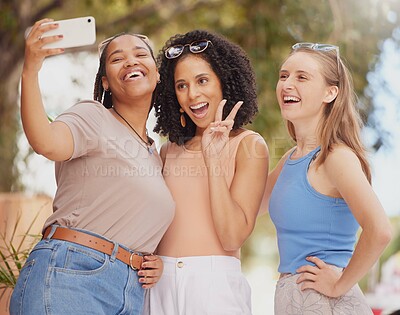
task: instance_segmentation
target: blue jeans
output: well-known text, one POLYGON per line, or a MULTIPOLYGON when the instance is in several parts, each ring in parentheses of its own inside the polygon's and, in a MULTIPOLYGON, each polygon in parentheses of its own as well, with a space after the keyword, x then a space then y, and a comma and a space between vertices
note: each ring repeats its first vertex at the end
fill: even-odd
POLYGON ((111 256, 83 246, 61 240, 43 239, 35 246, 22 269, 11 298, 10 315, 56 315, 73 315, 77 314, 110 315, 115 314, 128 315, 138 315, 142 312, 144 296, 144 290, 138 280, 137 272, 114 257, 118 249, 117 244, 111 256))

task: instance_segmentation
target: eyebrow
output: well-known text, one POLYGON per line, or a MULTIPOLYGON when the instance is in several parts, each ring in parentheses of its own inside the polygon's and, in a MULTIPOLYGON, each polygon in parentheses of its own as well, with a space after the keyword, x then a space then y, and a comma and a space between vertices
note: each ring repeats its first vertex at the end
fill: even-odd
MULTIPOLYGON (((123 51, 123 49, 117 49, 113 51, 109 54, 108 59, 113 55, 118 53, 122 53, 123 51)), ((131 50, 144 50, 148 52, 149 52, 147 48, 142 46, 136 46, 131 50)))
MULTIPOLYGON (((295 73, 298 74, 303 74, 303 73, 308 75, 312 77, 314 77, 310 72, 303 70, 296 70, 295 73)), ((281 73, 289 73, 290 71, 283 69, 282 69, 278 72, 281 73)))
MULTIPOLYGON (((201 73, 197 75, 196 74, 195 79, 198 79, 199 77, 206 76, 210 76, 210 74, 208 73, 201 73)), ((176 83, 185 82, 185 81, 184 79, 180 79, 176 81, 175 80, 175 85, 176 83)))

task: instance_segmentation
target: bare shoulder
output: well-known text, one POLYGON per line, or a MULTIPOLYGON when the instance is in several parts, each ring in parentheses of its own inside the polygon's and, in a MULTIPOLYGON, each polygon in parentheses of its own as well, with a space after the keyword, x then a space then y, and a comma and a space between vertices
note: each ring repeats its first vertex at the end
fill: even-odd
POLYGON ((271 182, 273 182, 273 184, 279 175, 282 169, 284 164, 288 158, 290 154, 294 151, 296 147, 293 147, 287 151, 280 159, 272 170, 269 175, 271 179, 271 182))
POLYGON ((358 164, 356 165, 361 165, 359 160, 357 156, 352 149, 351 150, 348 146, 341 144, 334 146, 327 156, 325 163, 324 161, 325 166, 329 168, 332 167, 342 167, 349 164, 351 165, 358 164))
POLYGON ((237 158, 244 154, 249 158, 268 158, 269 156, 268 147, 264 138, 259 134, 255 132, 246 136, 240 141, 237 154, 237 158))
POLYGON ((284 153, 276 165, 276 167, 278 167, 282 168, 283 165, 286 161, 290 155, 296 148, 296 146, 295 146, 291 148, 285 153, 284 153))
POLYGON ((339 177, 345 178, 350 177, 358 173, 362 173, 361 163, 354 151, 349 148, 348 146, 339 144, 341 145, 335 145, 328 155, 326 159, 323 164, 325 170, 330 179, 333 179, 339 177))
POLYGON ((285 162, 289 156, 296 148, 296 146, 295 146, 291 148, 282 156, 281 161, 285 162))

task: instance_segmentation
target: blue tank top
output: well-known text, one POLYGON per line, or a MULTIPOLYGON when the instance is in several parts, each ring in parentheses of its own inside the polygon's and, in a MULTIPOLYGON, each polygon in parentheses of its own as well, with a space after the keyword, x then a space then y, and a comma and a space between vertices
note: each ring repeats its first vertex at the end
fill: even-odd
POLYGON ((320 146, 302 158, 291 160, 292 152, 289 156, 283 167, 271 194, 269 206, 270 215, 277 231, 277 236, 280 261, 278 272, 283 273, 296 273, 296 269, 303 265, 313 265, 304 258, 308 256, 316 256, 327 263, 340 267, 345 267, 352 255, 356 239, 356 233, 359 226, 345 201, 340 198, 329 197, 318 192, 310 185, 307 175, 309 166, 312 160, 320 150, 320 146))

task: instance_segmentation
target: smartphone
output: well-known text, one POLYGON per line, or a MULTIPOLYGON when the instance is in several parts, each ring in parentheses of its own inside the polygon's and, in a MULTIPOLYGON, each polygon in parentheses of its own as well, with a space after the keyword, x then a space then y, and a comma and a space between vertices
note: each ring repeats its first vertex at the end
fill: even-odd
MULTIPOLYGON (((42 25, 51 24, 57 23, 59 25, 57 29, 51 30, 47 32, 43 33, 42 37, 45 37, 59 35, 63 35, 62 39, 56 42, 50 43, 43 46, 45 48, 68 48, 85 46, 94 44, 96 40, 96 36, 95 21, 94 17, 90 16, 81 17, 50 22, 43 23, 42 25)), ((25 38, 28 36, 31 30, 31 27, 26 30, 25 34, 25 38)))

